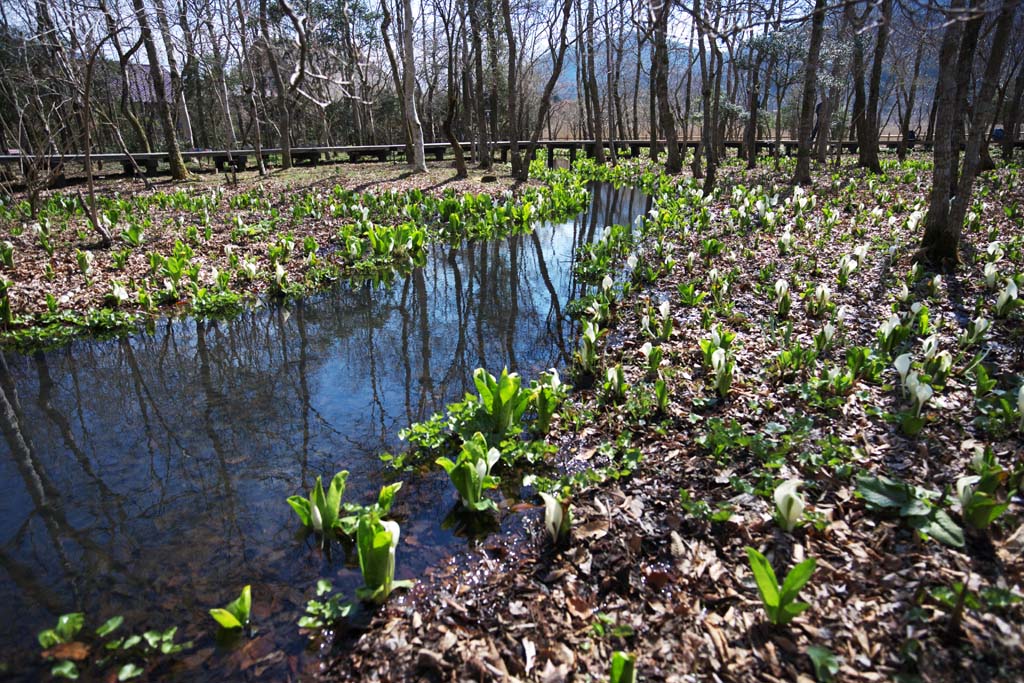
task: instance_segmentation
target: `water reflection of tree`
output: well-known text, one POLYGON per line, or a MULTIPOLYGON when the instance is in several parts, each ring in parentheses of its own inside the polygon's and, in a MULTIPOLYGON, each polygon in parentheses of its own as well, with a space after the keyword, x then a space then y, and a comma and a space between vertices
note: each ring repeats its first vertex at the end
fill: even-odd
MULTIPOLYGON (((98 593, 113 571, 140 589, 160 571, 193 571, 204 564, 234 560, 233 575, 244 570, 247 551, 262 550, 266 535, 284 533, 266 520, 290 518, 282 497, 310 487, 314 476, 343 467, 369 475, 377 469, 376 453, 395 446, 397 431, 471 390, 471 370, 480 365, 497 372, 505 364, 527 370, 567 361, 571 349, 565 338, 564 302, 585 289, 571 274, 571 253, 606 226, 639 209, 636 196, 623 199, 597 191, 592 209, 568 226, 502 241, 439 248, 425 269, 412 272, 390 287, 343 285, 335 292, 283 307, 270 305, 221 322, 161 321, 152 334, 110 343, 81 343, 60 352, 0 360, 0 421, 6 450, 17 467, 21 481, 4 483, 4 490, 30 499, 42 524, 16 530, 34 546, 32 562, 98 593), (175 557, 149 553, 160 544, 179 552, 175 557), (61 505, 70 506, 77 529, 68 524, 61 505), (36 399, 21 406, 17 393, 36 399), (70 492, 63 504, 56 491, 70 492), (52 483, 46 470, 60 474, 52 483)), ((22 546, 3 538, 0 565, 27 599, 48 609, 69 609, 40 575, 25 571, 22 546)))

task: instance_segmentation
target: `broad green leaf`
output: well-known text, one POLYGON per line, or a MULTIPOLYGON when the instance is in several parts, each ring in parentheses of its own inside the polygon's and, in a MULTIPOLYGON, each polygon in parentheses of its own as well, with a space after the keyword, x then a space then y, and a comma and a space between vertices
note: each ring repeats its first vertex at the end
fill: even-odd
POLYGON ((634 683, 636 680, 635 666, 636 658, 635 654, 627 653, 620 651, 615 651, 612 655, 610 674, 610 683, 634 683))
POLYGON ((140 635, 134 634, 125 639, 122 647, 126 650, 131 648, 140 643, 142 639, 140 635))
POLYGON ((899 512, 901 516, 905 517, 928 516, 931 511, 931 507, 923 500, 917 498, 913 498, 900 508, 899 512))
POLYGON ((227 606, 227 609, 232 612, 238 621, 242 623, 243 625, 249 621, 251 610, 251 585, 246 585, 242 590, 238 598, 227 606))
POLYGON ((777 578, 771 565, 761 553, 752 547, 746 546, 746 550, 751 568, 762 600, 767 607, 777 607, 780 602, 780 597, 777 578))
POLYGON ((395 567, 395 552, 400 536, 400 526, 394 521, 380 521, 374 513, 369 513, 360 518, 357 534, 357 546, 360 564, 366 588, 359 594, 366 595, 376 602, 383 602, 392 590, 395 567))
POLYGON ((837 659, 831 651, 823 646, 812 645, 807 648, 807 655, 811 659, 815 674, 816 679, 821 683, 830 683, 834 675, 839 672, 839 663, 837 659))
POLYGON ((105 637, 121 626, 124 620, 123 616, 118 615, 108 620, 96 630, 96 635, 100 637, 105 637))
POLYGON ((210 610, 210 614, 217 622, 220 626, 226 629, 234 629, 241 628, 242 625, 236 617, 226 609, 220 608, 214 608, 210 610))
POLYGON ((65 678, 73 680, 78 680, 79 674, 76 664, 70 660, 63 660, 52 667, 51 672, 52 676, 65 678))
POLYGON ((973 527, 979 529, 985 529, 1008 508, 1008 502, 1001 502, 993 498, 989 494, 982 491, 975 491, 971 497, 970 501, 964 510, 964 520, 973 527))
POLYGON ((117 679, 119 681, 126 681, 138 677, 144 673, 144 669, 133 663, 127 663, 120 668, 117 679))
POLYGON ((61 643, 62 641, 59 635, 52 629, 47 629, 40 632, 37 636, 37 640, 42 648, 47 649, 61 643))
POLYGON ((960 548, 964 547, 965 543, 962 529, 954 522, 944 510, 935 510, 930 522, 920 530, 946 545, 953 547, 960 548))
POLYGON ((147 631, 142 634, 145 641, 146 641, 150 648, 156 649, 162 641, 162 634, 157 631, 147 631))
POLYGON ((71 641, 82 627, 84 623, 84 613, 69 613, 59 617, 57 625, 55 629, 57 635, 61 638, 61 642, 67 642, 71 641))
POLYGON ((909 502, 911 498, 908 486, 902 482, 898 482, 883 476, 877 477, 862 475, 857 477, 857 486, 856 493, 864 499, 870 509, 893 508, 900 509, 909 502))
POLYGON ((816 566, 816 558, 808 558, 791 569, 784 581, 780 593, 780 603, 784 605, 795 599, 800 589, 807 583, 814 571, 816 566))
POLYGON ((338 520, 338 512, 344 492, 347 478, 349 474, 349 471, 342 470, 335 475, 332 480, 327 492, 325 510, 323 510, 323 522, 326 529, 334 528, 338 520))
POLYGON ((310 501, 301 496, 296 495, 288 498, 287 501, 288 503, 300 518, 304 526, 309 527, 313 526, 310 512, 310 501))
POLYGON ((404 482, 398 482, 382 487, 378 497, 378 504, 380 514, 384 515, 390 512, 395 496, 402 486, 404 482))

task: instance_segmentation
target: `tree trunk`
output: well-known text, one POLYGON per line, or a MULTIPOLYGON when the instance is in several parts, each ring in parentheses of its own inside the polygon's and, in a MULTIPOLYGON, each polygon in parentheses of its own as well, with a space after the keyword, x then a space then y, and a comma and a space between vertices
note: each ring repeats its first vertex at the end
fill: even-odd
MULTIPOLYGON (((715 128, 715 124, 712 114, 712 86, 714 79, 714 65, 708 54, 705 38, 706 30, 703 23, 703 15, 699 0, 695 0, 694 7, 694 14, 701 18, 697 26, 698 48, 699 59, 701 66, 701 84, 702 116, 700 142, 698 148, 695 152, 695 158, 700 156, 702 149, 705 156, 706 163, 703 187, 706 195, 714 187, 716 173, 715 154, 713 144, 713 132, 715 128)), ((713 41, 715 37, 709 36, 708 42, 713 41)))
POLYGON ((481 0, 470 0, 469 5, 470 32, 473 47, 475 80, 476 91, 474 99, 475 103, 475 114, 477 134, 478 156, 478 164, 481 169, 488 170, 492 167, 492 160, 489 146, 483 87, 483 51, 481 27, 479 12, 481 12, 481 0))
MULTIPOLYGON (((950 130, 956 118, 956 93, 957 87, 955 70, 946 68, 939 71, 935 94, 935 127, 936 133, 933 146, 933 181, 929 196, 929 206, 925 219, 925 227, 921 248, 924 259, 934 264, 954 263, 958 261, 959 226, 954 227, 949 222, 949 191, 954 173, 953 166, 958 155, 953 149, 953 138, 950 130)), ((958 21, 949 21, 943 35, 938 58, 938 64, 953 64, 956 59, 964 25, 958 21)), ((963 8, 963 0, 951 0, 950 11, 954 12, 963 8)))
POLYGON ((259 22, 268 63, 274 81, 279 110, 278 126, 280 133, 280 144, 283 169, 289 169, 293 166, 291 151, 291 113, 288 98, 287 88, 270 39, 269 26, 267 12, 267 0, 260 0, 259 11, 259 22))
POLYGON ((518 56, 516 38, 511 15, 509 0, 501 0, 501 8, 508 49, 508 77, 507 110, 509 122, 509 138, 511 169, 511 173, 514 178, 518 178, 524 175, 522 167, 523 163, 519 148, 520 130, 518 112, 518 56))
POLYGON ((865 129, 866 133, 859 145, 859 166, 870 169, 873 173, 881 173, 881 167, 879 159, 879 110, 880 88, 883 62, 890 30, 892 14, 892 0, 881 0, 881 16, 878 28, 868 92, 867 108, 864 115, 865 129))
POLYGON ((1004 139, 1002 143, 1002 157, 1007 162, 1012 161, 1015 149, 1015 142, 1021 126, 1022 102, 1024 98, 1024 65, 1021 65, 1016 78, 1007 116, 1004 122, 1004 139))
POLYGON ((587 7, 586 32, 586 60, 587 64, 586 87, 590 108, 593 115, 594 149, 595 162, 603 164, 605 160, 603 132, 602 113, 597 81, 594 54, 596 47, 594 36, 595 10, 595 0, 589 0, 587 7))
POLYGON ((853 37, 851 61, 853 80, 853 103, 851 115, 851 130, 857 142, 859 158, 860 150, 864 149, 869 136, 869 127, 866 111, 864 49, 863 40, 861 31, 868 13, 870 13, 870 5, 862 17, 856 17, 856 3, 852 3, 846 6, 846 14, 853 31, 853 37))
POLYGON ((179 100, 185 113, 186 127, 186 134, 192 147, 195 146, 190 123, 184 101, 181 75, 176 57, 164 0, 154 0, 158 27, 160 32, 166 55, 170 79, 172 114, 173 119, 177 124, 179 100))
POLYGON ((415 70, 413 36, 414 26, 413 22, 411 0, 402 0, 403 12, 402 58, 403 64, 403 94, 405 101, 405 112, 412 135, 412 158, 409 160, 416 172, 426 172, 423 133, 415 102, 415 70))
POLYGON ((956 192, 950 204, 948 222, 955 226, 958 234, 970 204, 974 182, 980 167, 983 149, 987 141, 991 124, 997 111, 996 96, 1002 66, 1018 0, 1003 0, 991 40, 991 45, 980 89, 976 97, 974 111, 966 143, 963 164, 956 192))
POLYGON ((826 6, 825 0, 816 0, 812 21, 812 27, 807 61, 805 67, 805 75, 800 115, 799 142, 796 168, 793 179, 794 184, 806 185, 811 183, 810 169, 811 143, 810 139, 813 125, 817 71, 823 37, 823 29, 826 6))
POLYGON ((906 108, 900 124, 901 138, 898 145, 897 151, 898 157, 901 162, 905 159, 908 146, 908 136, 911 131, 912 117, 915 104, 917 87, 924 48, 924 44, 920 43, 916 51, 912 77, 907 98, 906 108))
POLYGON ((747 159, 746 169, 750 170, 757 167, 757 142, 758 106, 760 99, 759 80, 762 56, 759 49, 751 70, 749 91, 748 108, 749 114, 744 134, 744 149, 747 159))
POLYGON ((442 14, 442 20, 449 54, 453 56, 447 63, 447 105, 442 125, 442 131, 453 151, 455 159, 456 178, 460 179, 468 177, 468 172, 464 154, 460 142, 453 129, 454 123, 458 115, 459 105, 455 53, 458 44, 463 42, 465 31, 465 18, 463 14, 459 17, 460 23, 457 28, 453 28, 454 18, 448 15, 442 14))
POLYGON ((393 81, 395 86, 399 108, 399 112, 402 122, 406 159, 412 158, 413 153, 412 149, 413 145, 412 134, 408 124, 409 119, 406 113, 406 106, 404 94, 404 86, 398 63, 398 58, 395 53, 391 40, 390 27, 393 18, 387 3, 381 1, 381 33, 392 74, 393 81))
MULTIPOLYGON (((955 195, 958 184, 959 162, 960 150, 964 142, 964 131, 969 112, 969 95, 973 78, 973 69, 980 31, 986 15, 985 11, 976 11, 965 20, 956 62, 955 72, 956 76, 955 113, 953 123, 945 132, 952 136, 951 147, 953 156, 952 171, 950 178, 949 197, 955 195)), ((968 4, 971 10, 984 10, 985 0, 974 0, 968 4)), ((939 128, 936 134, 943 135, 943 129, 939 128)))
POLYGON ((573 0, 564 0, 562 11, 562 23, 560 29, 557 52, 555 53, 552 71, 542 93, 538 114, 527 149, 526 156, 527 162, 521 168, 521 176, 516 179, 524 181, 528 179, 530 162, 535 157, 538 139, 543 129, 544 122, 547 118, 554 89, 560 77, 568 45, 567 34, 568 24, 570 20, 573 0))
POLYGON ((143 0, 133 0, 133 6, 140 28, 141 35, 149 63, 149 70, 155 96, 157 111, 164 134, 171 176, 175 180, 187 180, 192 176, 185 166, 177 139, 170 105, 167 99, 165 84, 156 47, 150 27, 143 0))
POLYGON ((671 174, 678 174, 682 168, 682 160, 677 139, 674 116, 671 111, 668 93, 668 83, 669 67, 667 37, 667 28, 671 3, 663 2, 661 6, 655 10, 655 54, 658 65, 656 73, 656 81, 658 110, 661 128, 666 140, 666 153, 665 172, 671 174))

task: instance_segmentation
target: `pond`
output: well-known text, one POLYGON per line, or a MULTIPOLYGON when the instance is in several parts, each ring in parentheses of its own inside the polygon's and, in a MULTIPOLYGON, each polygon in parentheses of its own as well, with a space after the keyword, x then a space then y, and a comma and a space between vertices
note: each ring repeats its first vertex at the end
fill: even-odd
MULTIPOLYGON (((330 579, 349 596, 361 582, 354 553, 324 553, 284 501, 291 494, 307 495, 316 476, 350 470, 345 499, 369 503, 390 474, 378 455, 403 448, 397 433, 412 422, 421 421, 472 389, 471 371, 480 366, 497 374, 505 365, 530 380, 549 367, 565 367, 575 344, 564 306, 585 289, 571 274, 575 250, 613 223, 629 225, 649 208, 649 200, 637 191, 596 184, 589 209, 574 220, 501 241, 433 248, 427 265, 385 287, 346 285, 290 305, 257 307, 227 321, 163 320, 154 332, 110 342, 80 341, 56 351, 31 355, 0 353, 0 605, 0 662, 29 681, 42 675, 36 632, 54 625, 60 613, 84 611, 88 633, 112 615, 125 615, 125 632, 179 626, 179 640, 195 641, 175 669, 160 669, 166 678, 221 680, 250 667, 274 679, 316 668, 317 657, 296 625, 319 577, 330 579), (245 584, 253 584, 255 638, 234 644, 215 643, 209 608, 229 603, 245 584)), ((397 575, 412 579, 464 547, 468 542, 440 524, 457 500, 444 474, 405 477, 392 515, 403 523, 397 575)))

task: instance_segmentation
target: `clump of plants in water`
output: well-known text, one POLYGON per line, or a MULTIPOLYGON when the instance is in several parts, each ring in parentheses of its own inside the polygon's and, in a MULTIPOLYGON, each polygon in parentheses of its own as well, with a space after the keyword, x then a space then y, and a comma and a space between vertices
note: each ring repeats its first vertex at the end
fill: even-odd
POLYGON ((221 608, 212 608, 209 613, 221 628, 229 630, 241 629, 249 625, 252 604, 251 585, 246 585, 237 598, 221 608))
POLYGON ((436 461, 438 453, 455 458, 463 443, 479 432, 490 447, 496 447, 510 464, 520 459, 535 461, 548 451, 543 440, 558 409, 570 389, 553 370, 543 374, 528 387, 524 387, 521 377, 504 369, 497 378, 483 369, 476 369, 472 375, 478 394, 467 394, 464 400, 447 405, 445 413, 437 413, 425 422, 415 423, 399 433, 399 437, 412 445, 414 449, 398 455, 386 454, 381 458, 398 469, 410 469, 419 464, 436 461), (533 435, 533 440, 523 440, 524 435, 533 435))
POLYGON ((485 490, 497 488, 499 479, 490 474, 492 468, 502 457, 497 448, 489 447, 484 435, 479 432, 463 443, 456 462, 442 456, 435 462, 444 469, 458 492, 463 507, 470 511, 479 512, 496 509, 494 502, 483 495, 485 490))
POLYGON ((136 679, 159 664, 167 657, 192 648, 192 642, 176 642, 177 626, 162 631, 151 630, 138 634, 122 635, 123 616, 118 615, 108 619, 90 634, 84 632, 86 617, 84 613, 77 612, 60 615, 55 626, 39 632, 36 640, 43 649, 42 658, 54 662, 50 672, 54 677, 76 680, 83 674, 102 675, 105 679, 123 681, 136 679))
POLYGON ((360 566, 365 586, 357 591, 359 598, 379 604, 385 602, 392 592, 397 589, 411 587, 413 582, 409 580, 395 580, 396 552, 400 537, 400 528, 397 522, 380 519, 379 514, 374 510, 370 510, 359 517, 356 533, 356 542, 360 566))
MULTIPOLYGON (((105 224, 126 227, 116 232, 119 249, 110 253, 114 269, 123 269, 132 252, 157 241, 152 239, 154 212, 175 212, 177 220, 169 222, 176 242, 169 254, 156 246, 149 254, 151 273, 121 290, 107 280, 101 251, 69 252, 56 242, 54 226, 82 220, 78 200, 56 192, 39 209, 37 236, 51 272, 60 259, 76 265, 87 285, 113 297, 112 301, 129 316, 152 315, 161 306, 175 306, 166 313, 205 316, 232 315, 260 291, 276 297, 297 297, 328 286, 342 276, 384 282, 425 263, 429 243, 443 242, 456 246, 466 240, 494 239, 530 231, 536 224, 578 214, 590 200, 584 177, 573 171, 545 171, 546 184, 498 199, 485 195, 444 193, 439 197, 425 195, 422 191, 359 193, 339 187, 294 195, 289 206, 278 209, 257 188, 225 198, 221 192, 159 191, 129 198, 98 196, 98 209, 105 224), (204 252, 214 235, 211 217, 224 212, 236 212, 229 221, 231 242, 223 249, 227 264, 204 252), (296 237, 303 224, 319 223, 326 215, 342 221, 334 244, 320 245, 312 236, 296 237), (293 256, 301 249, 303 256, 300 264, 293 256)), ((13 312, 0 336, 0 344, 24 349, 61 344, 74 337, 99 331, 115 336, 134 331, 134 326, 118 325, 96 330, 96 326, 76 324, 81 318, 94 316, 103 309, 70 310, 60 303, 49 314, 13 312)), ((27 218, 21 204, 0 205, 0 219, 15 224, 27 218)), ((0 263, 8 255, 13 264, 13 250, 0 250, 0 263)), ((50 293, 57 302, 60 292, 50 293)))

